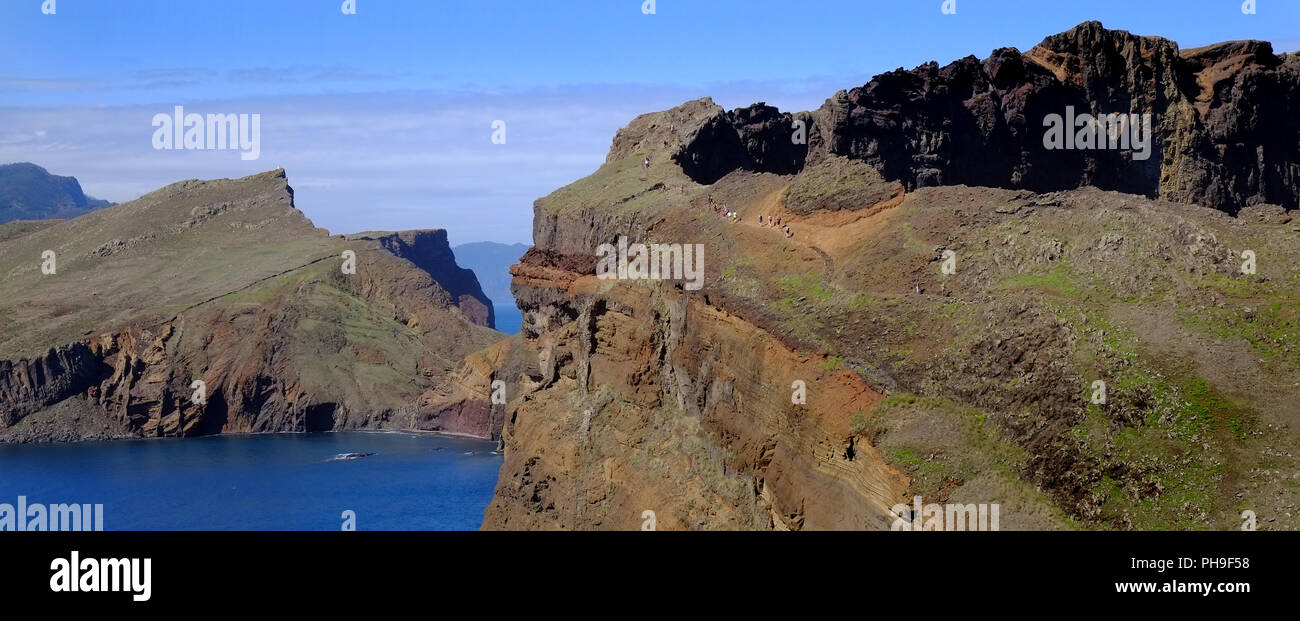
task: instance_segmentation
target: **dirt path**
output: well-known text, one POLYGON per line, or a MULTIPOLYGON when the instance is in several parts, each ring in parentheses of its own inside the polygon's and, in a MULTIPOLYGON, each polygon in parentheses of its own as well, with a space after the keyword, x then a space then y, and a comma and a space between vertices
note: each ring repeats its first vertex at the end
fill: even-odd
POLYGON ((755 229, 765 230, 777 239, 786 239, 784 227, 789 225, 793 234, 790 240, 818 254, 825 264, 825 284, 830 286, 835 276, 834 256, 848 251, 880 231, 898 212, 895 208, 903 202, 905 195, 902 191, 890 199, 864 209, 852 210, 819 211, 809 215, 800 215, 786 209, 783 198, 788 184, 764 196, 757 203, 735 207, 742 225, 755 229), (770 226, 766 223, 774 216, 781 217, 781 226, 770 226), (757 218, 761 215, 765 223, 760 225, 757 218))

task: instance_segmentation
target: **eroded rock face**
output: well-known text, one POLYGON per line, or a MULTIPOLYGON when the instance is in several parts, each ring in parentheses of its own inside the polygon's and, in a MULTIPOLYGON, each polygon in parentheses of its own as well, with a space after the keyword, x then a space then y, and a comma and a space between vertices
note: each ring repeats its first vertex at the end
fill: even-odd
POLYGON ((501 378, 519 376, 527 366, 520 356, 519 340, 517 336, 499 342, 489 347, 468 356, 446 378, 440 385, 425 392, 420 398, 413 424, 414 429, 458 433, 500 441, 506 416, 505 399, 508 395, 501 378))
POLYGON ((81 342, 52 349, 42 356, 15 362, 0 361, 0 422, 5 426, 10 426, 23 416, 64 399, 67 395, 85 390, 101 373, 100 362, 88 346, 81 342))
MULTIPOLYGON (((1202 410, 1225 422, 1294 402, 1295 371, 1265 364, 1235 337, 1208 346, 1232 327, 1261 320, 1257 298, 1238 310, 1240 286, 1287 309, 1295 297, 1274 287, 1294 264, 1296 135, 1296 58, 1275 56, 1266 43, 1242 42, 1184 51, 1168 40, 1110 31, 1090 22, 1034 48, 884 74, 862 88, 837 93, 817 112, 788 115, 762 105, 727 113, 707 98, 639 117, 618 133, 602 168, 535 203, 533 248, 511 272, 525 326, 508 349, 462 366, 462 383, 437 401, 487 408, 486 381, 507 382, 501 434, 506 457, 485 529, 637 529, 654 519, 659 529, 824 529, 889 527, 889 506, 920 496, 943 503, 1003 502, 1003 528, 1206 528, 1232 523, 1242 499, 1289 508, 1293 493, 1221 476, 1222 467, 1265 472, 1264 459, 1288 450, 1178 427, 1202 410), (621 236, 633 243, 700 243, 707 257, 704 289, 686 292, 679 282, 602 280, 593 275, 596 248, 621 236), (1152 114, 1151 158, 1135 160, 1129 152, 1043 149, 1044 117, 1075 112, 1152 114), (1273 255, 1272 273, 1241 280, 1239 256, 1247 248, 1273 255), (1105 408, 1096 408, 1086 392, 1101 377, 1110 388, 1105 408), (793 379, 804 380, 819 399, 792 404, 793 379), (808 125, 807 150, 789 139, 797 120, 808 125), (949 250, 962 267, 941 270, 949 250), (1217 369, 1223 359, 1239 362, 1231 374, 1217 369), (792 229, 770 227, 773 215, 792 229)), ((1294 358, 1283 334, 1252 346, 1294 358)), ((1274 315, 1269 330, 1290 330, 1293 315, 1274 315)), ((1300 437, 1288 431, 1266 441, 1296 447, 1300 437)))
POLYGON ((439 385, 465 356, 501 338, 483 325, 491 323, 490 309, 472 273, 456 266, 443 231, 414 231, 377 236, 331 237, 313 227, 295 207, 283 170, 238 180, 180 182, 134 201, 0 243, 0 271, 6 272, 4 351, 21 352, 40 342, 66 342, 47 352, 0 361, 0 442, 64 441, 110 437, 179 437, 222 433, 388 429, 434 429, 484 437, 493 436, 491 420, 472 408, 430 424, 440 413, 420 404, 421 395, 439 385), (22 259, 53 247, 63 256, 58 274, 43 276, 22 259), (103 247, 102 238, 123 239, 129 233, 133 242, 113 246, 114 252, 76 252, 103 247), (44 299, 58 299, 57 313, 43 310, 44 299), (344 273, 344 256, 353 256, 356 269, 344 273), (166 288, 152 284, 159 273, 166 278, 166 288))
POLYGON ((788 113, 782 113, 776 108, 761 102, 748 107, 735 110, 728 114, 730 124, 737 132, 745 152, 746 162, 742 167, 750 170, 780 174, 794 174, 803 168, 807 154, 806 141, 800 141, 797 132, 796 121, 802 122, 806 132, 808 115, 793 116, 788 113))
POLYGON ((506 456, 496 496, 485 517, 484 528, 525 529, 639 528, 645 511, 654 511, 658 528, 841 529, 888 527, 887 511, 905 484, 867 444, 855 447, 846 420, 832 413, 840 408, 869 410, 883 395, 851 372, 821 370, 819 358, 798 354, 750 323, 672 287, 653 288, 616 284, 546 265, 525 263, 514 268, 516 290, 529 293, 520 304, 530 318, 518 344, 533 357, 518 376, 505 375, 512 393, 503 434, 506 456), (791 377, 823 378, 835 388, 812 405, 792 403, 791 377))
POLYGON ((1256 203, 1274 203, 1293 210, 1300 207, 1300 63, 1298 55, 1275 55, 1269 43, 1256 41, 1232 42, 1183 51, 1173 41, 1106 29, 1096 21, 1048 38, 1026 53, 1002 47, 983 60, 970 56, 941 67, 935 62, 881 74, 864 86, 836 94, 815 112, 789 116, 761 104, 727 113, 717 109, 675 156, 692 180, 708 184, 737 169, 788 174, 831 154, 871 163, 888 179, 901 181, 908 188, 959 184, 1050 191, 1090 186, 1183 203, 1197 203, 1231 213, 1256 203), (1153 123, 1150 149, 1135 156, 1135 149, 1045 149, 1045 117, 1054 114, 1067 118, 1067 106, 1077 114, 1150 114, 1153 123), (808 119, 808 147, 791 143, 795 118, 808 119))
POLYGON ((373 240, 395 255, 408 260, 431 275, 438 284, 450 294, 454 302, 471 322, 475 324, 495 328, 493 306, 484 293, 477 278, 472 270, 459 267, 448 242, 447 231, 440 229, 380 233, 364 233, 346 236, 348 239, 373 240))
POLYGON ((807 140, 796 141, 796 120, 803 120, 803 136, 807 136, 809 115, 805 113, 797 118, 762 102, 726 113, 717 107, 709 119, 691 131, 688 141, 674 157, 688 175, 700 183, 712 183, 734 170, 740 169, 781 174, 792 174, 802 169, 808 153, 807 140))

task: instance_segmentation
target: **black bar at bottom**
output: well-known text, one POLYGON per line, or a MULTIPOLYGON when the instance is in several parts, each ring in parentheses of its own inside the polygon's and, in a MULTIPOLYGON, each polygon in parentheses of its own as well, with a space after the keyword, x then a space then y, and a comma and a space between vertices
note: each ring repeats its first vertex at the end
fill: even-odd
POLYGON ((1293 557, 1300 534, 1275 532, 1151 533, 951 533, 929 532, 834 533, 684 533, 664 532, 564 533, 285 532, 215 533, 0 533, 0 595, 10 607, 30 602, 50 606, 193 610, 213 602, 235 606, 277 603, 420 605, 449 599, 506 604, 515 596, 541 607, 576 605, 585 594, 641 598, 647 607, 682 605, 687 599, 739 596, 753 606, 818 593, 823 597, 882 597, 889 601, 938 603, 934 598, 972 597, 1005 603, 1023 598, 1064 598, 1088 604, 1109 600, 1121 604, 1191 607, 1289 600, 1294 591, 1293 557), (81 563, 94 558, 102 579, 104 559, 150 559, 148 601, 136 601, 130 586, 118 592, 55 591, 56 559, 70 560, 74 551, 81 563), (1209 584, 1209 594, 1190 590, 1209 584))

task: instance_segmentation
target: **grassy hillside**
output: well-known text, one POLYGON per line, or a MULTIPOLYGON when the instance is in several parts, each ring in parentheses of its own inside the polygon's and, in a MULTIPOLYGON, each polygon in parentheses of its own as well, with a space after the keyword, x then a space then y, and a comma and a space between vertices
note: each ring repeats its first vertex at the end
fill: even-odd
MULTIPOLYGON (((737 170, 706 186, 693 181, 671 160, 673 123, 699 105, 695 103, 640 118, 622 132, 601 170, 537 202, 538 260, 514 281, 538 322, 525 328, 525 344, 556 364, 557 379, 515 406, 528 427, 507 427, 510 454, 488 523, 499 526, 518 520, 577 528, 631 524, 632 515, 581 521, 582 498, 606 496, 617 507, 633 498, 665 503, 661 516, 716 468, 747 481, 773 513, 772 527, 833 519, 835 507, 817 507, 808 492, 839 478, 822 473, 780 496, 768 489, 776 476, 768 442, 787 447, 789 429, 805 430, 806 457, 853 469, 865 443, 908 480, 899 503, 921 494, 927 502, 1002 503, 1004 528, 1235 529, 1245 509, 1259 514, 1263 528, 1300 529, 1300 260, 1300 218, 1273 205, 1248 206, 1236 218, 1212 209, 1087 188, 1051 193, 958 186, 921 188, 909 193, 845 161, 828 161, 789 176, 737 170), (653 394, 642 415, 653 420, 692 419, 711 459, 663 481, 643 482, 633 496, 578 486, 572 498, 551 496, 555 523, 525 501, 537 489, 506 487, 570 471, 547 461, 549 439, 530 431, 575 424, 534 405, 539 402, 590 403, 597 387, 627 401, 653 394), (705 287, 683 308, 664 302, 677 284, 645 281, 590 282, 584 273, 556 274, 620 233, 641 241, 705 245, 705 287), (715 353, 772 338, 820 364, 818 373, 766 378, 773 370, 715 353), (847 371, 886 395, 878 405, 854 408, 826 398, 841 387, 847 371), (808 383, 809 406, 791 408, 782 424, 753 431, 760 412, 790 402, 790 381, 796 377, 808 383), (734 327, 733 342, 710 337, 686 360, 684 336, 723 320, 734 327), (633 307, 625 287, 639 287, 654 308, 633 307), (757 221, 779 214, 792 235, 757 221), (719 216, 709 204, 724 202, 739 222, 719 216), (602 365, 615 365, 629 380, 612 379, 602 365), (563 350, 566 337, 590 344, 563 350)), ((587 437, 617 439, 617 444, 582 446, 609 473, 628 468, 634 457, 621 447, 657 443, 643 430, 626 430, 613 410, 595 408, 587 437)), ((691 528, 734 528, 720 508, 702 514, 679 507, 691 528)))
POLYGON ((130 202, 45 227, 28 227, 0 244, 0 359, 53 368, 51 376, 9 373, 0 383, 11 388, 9 439, 61 438, 96 432, 42 413, 63 400, 89 400, 95 410, 130 434, 183 435, 229 431, 265 431, 395 426, 409 425, 419 396, 437 383, 463 356, 494 341, 500 335, 469 322, 430 274, 371 241, 330 237, 296 210, 283 170, 237 180, 187 181, 172 185, 130 202), (50 363, 49 349, 88 342, 95 359, 82 377, 50 363), (203 408, 190 403, 190 383, 203 379, 212 397, 203 408), (344 251, 356 253, 356 273, 344 273, 344 251), (42 271, 46 251, 54 252, 55 274, 42 271))

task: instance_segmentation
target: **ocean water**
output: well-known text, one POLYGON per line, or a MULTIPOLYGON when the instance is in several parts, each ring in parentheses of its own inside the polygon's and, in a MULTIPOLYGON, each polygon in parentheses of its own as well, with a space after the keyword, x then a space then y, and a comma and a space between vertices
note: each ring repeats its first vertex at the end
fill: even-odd
POLYGON ((522 324, 522 316, 520 311, 517 306, 512 303, 501 305, 494 305, 495 329, 506 334, 515 334, 520 332, 522 324))
POLYGON ((344 511, 354 511, 356 530, 476 530, 493 493, 502 456, 493 454, 494 442, 426 434, 358 433, 284 434, 34 445, 0 445, 0 503, 16 506, 20 495, 30 503, 103 504, 104 530, 341 530, 344 511), (339 458, 348 453, 374 453, 364 458, 339 458))

